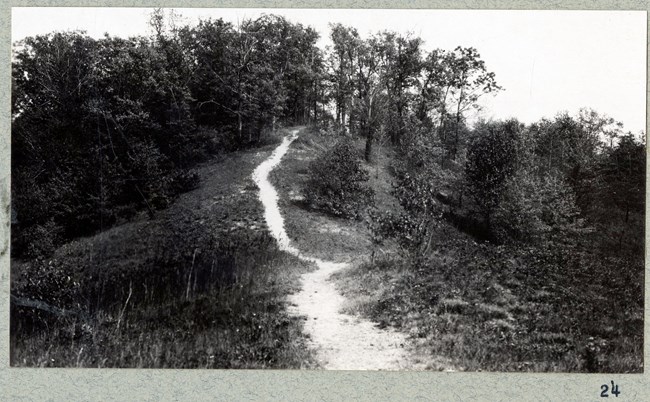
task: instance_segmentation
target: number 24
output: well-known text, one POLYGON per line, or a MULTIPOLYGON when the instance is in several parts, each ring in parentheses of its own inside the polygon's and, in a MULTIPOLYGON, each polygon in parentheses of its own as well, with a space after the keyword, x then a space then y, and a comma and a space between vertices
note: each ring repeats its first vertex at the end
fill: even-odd
MULTIPOLYGON (((617 384, 614 383, 614 381, 611 381, 611 393, 617 397, 620 393, 619 389, 617 384)), ((609 397, 608 393, 609 387, 606 383, 600 386, 602 391, 600 395, 602 397, 609 397)))

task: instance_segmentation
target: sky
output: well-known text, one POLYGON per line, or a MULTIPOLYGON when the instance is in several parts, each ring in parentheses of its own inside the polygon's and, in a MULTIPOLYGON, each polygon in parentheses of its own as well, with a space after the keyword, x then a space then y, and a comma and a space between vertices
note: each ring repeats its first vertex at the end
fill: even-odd
MULTIPOLYGON (((551 118, 563 110, 575 116, 581 107, 588 107, 622 122, 625 129, 637 134, 646 128, 646 63, 647 17, 645 11, 568 11, 460 10, 330 9, 237 9, 179 8, 174 11, 180 14, 182 23, 196 24, 200 18, 219 18, 236 23, 247 18, 254 18, 263 13, 283 15, 289 20, 313 27, 321 34, 320 46, 329 44, 329 23, 336 22, 355 27, 363 38, 382 29, 405 33, 409 32, 424 39, 424 48, 428 50, 436 48, 451 50, 458 46, 477 48, 488 70, 495 73, 497 81, 506 90, 481 99, 482 111, 476 117, 503 119, 514 117, 525 123, 531 123, 543 117, 551 118)), ((105 34, 124 37, 151 34, 148 24, 150 9, 136 8, 58 8, 12 8, 12 42, 31 36, 56 31, 83 30, 97 39, 105 34)))

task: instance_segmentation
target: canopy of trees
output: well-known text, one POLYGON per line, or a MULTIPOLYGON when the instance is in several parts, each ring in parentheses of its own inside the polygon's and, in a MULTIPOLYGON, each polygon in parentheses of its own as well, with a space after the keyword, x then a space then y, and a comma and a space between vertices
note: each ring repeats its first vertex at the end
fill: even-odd
POLYGON ((151 214, 167 205, 178 193, 196 185, 198 177, 190 168, 209 155, 257 145, 279 124, 307 123, 322 116, 324 108, 324 55, 316 45, 318 35, 314 30, 275 16, 243 21, 238 27, 222 20, 206 20, 193 27, 178 27, 158 9, 151 17, 152 36, 126 39, 107 36, 97 40, 78 32, 60 32, 28 38, 17 44, 12 69, 12 185, 13 209, 17 218, 14 227, 13 256, 47 254, 64 240, 101 230, 144 209, 151 214))
POLYGON ((331 38, 333 45, 327 58, 329 88, 331 96, 334 100, 336 125, 342 130, 362 133, 366 138, 366 160, 370 161, 372 157, 372 145, 377 136, 388 133, 392 145, 401 144, 404 136, 414 129, 425 128, 440 138, 448 154, 455 160, 462 148, 462 140, 468 111, 479 108, 477 101, 484 95, 497 92, 502 89, 496 82, 494 73, 489 72, 476 49, 459 47, 451 51, 437 49, 427 52, 422 48, 423 42, 420 38, 384 31, 365 39, 361 38, 355 29, 336 24, 331 26, 331 38))
POLYGON ((502 90, 475 48, 427 49, 417 36, 385 31, 362 38, 356 29, 338 24, 330 25, 331 46, 324 50, 317 47, 317 31, 270 14, 234 25, 221 19, 205 20, 194 26, 178 26, 158 9, 151 16, 151 37, 93 39, 81 33, 57 33, 29 38, 17 44, 13 63, 12 128, 13 209, 16 213, 14 253, 34 256, 46 254, 61 241, 100 230, 145 209, 151 214, 169 204, 177 194, 196 185, 198 178, 191 167, 209 155, 264 144, 268 133, 280 125, 319 123, 346 135, 355 134, 365 139, 365 159, 371 163, 376 141, 387 141, 399 151, 395 160, 396 194, 404 209, 401 222, 383 226, 407 230, 412 250, 429 250, 431 229, 444 215, 464 227, 472 227, 478 236, 498 242, 575 246, 590 236, 598 238, 599 247, 641 253, 645 187, 645 144, 629 133, 623 134, 621 123, 586 108, 575 117, 565 113, 527 126, 516 121, 467 123, 471 110, 479 109, 479 98, 502 90))

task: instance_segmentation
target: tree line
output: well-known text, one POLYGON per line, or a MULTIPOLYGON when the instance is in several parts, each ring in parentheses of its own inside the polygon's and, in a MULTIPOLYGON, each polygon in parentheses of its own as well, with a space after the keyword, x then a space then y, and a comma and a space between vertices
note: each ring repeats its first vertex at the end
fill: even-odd
POLYGON ((271 133, 278 125, 313 122, 324 112, 323 53, 316 45, 318 34, 311 28, 292 23, 281 17, 269 15, 243 21, 238 25, 218 19, 203 20, 196 26, 179 26, 160 9, 151 14, 152 35, 125 39, 108 35, 96 40, 80 32, 58 32, 26 38, 15 45, 12 66, 12 160, 13 255, 34 257, 48 254, 57 246, 74 237, 90 234, 130 218, 144 209, 151 215, 165 207, 180 193, 197 185, 199 176, 191 167, 211 155, 259 145, 273 140, 271 133))
MULTIPOLYGON (((645 168, 645 137, 624 130, 622 123, 586 107, 572 115, 566 112, 527 125, 515 120, 470 122, 471 112, 481 108, 479 99, 503 90, 476 49, 459 47, 452 50, 426 49, 422 40, 414 35, 383 31, 363 39, 354 28, 333 24, 330 33, 331 44, 325 59, 332 116, 329 127, 343 135, 348 133, 365 139, 365 162, 373 163, 374 145, 377 141, 388 142, 394 151, 390 164, 394 178, 393 194, 402 206, 398 211, 380 211, 370 207, 369 220, 375 244, 394 237, 415 267, 425 269, 436 248, 443 222, 450 222, 482 243, 506 248, 508 255, 544 270, 565 271, 564 277, 575 279, 589 271, 589 278, 612 291, 612 299, 642 307, 642 281, 644 256, 645 168)), ((337 216, 364 217, 360 206, 371 205, 368 177, 359 173, 360 163, 341 163, 353 157, 344 139, 318 159, 312 166, 305 195, 312 205, 337 216)))
MULTIPOLYGON (((598 233, 621 248, 634 244, 644 203, 644 143, 628 133, 616 121, 586 109, 577 116, 561 115, 526 126, 516 121, 467 123, 470 112, 479 108, 479 98, 502 90, 475 48, 426 49, 421 37, 384 30, 363 39, 355 28, 330 24, 330 45, 323 50, 318 46, 319 34, 313 29, 271 14, 233 24, 222 19, 204 19, 194 26, 181 25, 158 9, 151 14, 152 35, 146 37, 93 39, 80 32, 56 33, 27 38, 17 44, 12 65, 12 195, 15 218, 12 243, 14 256, 45 255, 66 240, 98 231, 146 210, 151 215, 171 202, 176 195, 199 184, 194 165, 212 155, 269 143, 277 126, 292 124, 318 124, 343 136, 358 135, 365 139, 365 160, 372 163, 375 143, 387 140, 395 149, 396 196, 402 201, 405 212, 401 219, 378 219, 379 224, 420 234, 406 237, 425 250, 431 246, 426 234, 442 215, 495 241, 534 241, 561 233, 598 233)), ((351 155, 349 146, 337 147, 351 155)))

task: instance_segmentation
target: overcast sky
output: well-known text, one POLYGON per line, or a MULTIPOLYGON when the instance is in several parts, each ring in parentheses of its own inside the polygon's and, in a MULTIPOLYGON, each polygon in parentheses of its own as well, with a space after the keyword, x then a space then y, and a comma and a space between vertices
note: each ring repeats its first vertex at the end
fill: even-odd
MULTIPOLYGON (((478 50, 490 71, 495 72, 497 81, 506 90, 483 101, 484 109, 481 115, 486 118, 502 118, 515 117, 527 123, 565 111, 575 115, 581 107, 589 107, 623 122, 626 129, 634 132, 645 131, 646 57, 646 11, 538 11, 438 10, 230 9, 176 9, 187 23, 194 24, 201 18, 213 17, 235 22, 267 12, 286 16, 289 20, 311 26, 321 33, 321 45, 327 45, 328 23, 337 22, 356 27, 363 37, 380 30, 409 31, 422 38, 427 49, 438 48, 451 50, 457 46, 472 46, 478 50)), ((105 32, 124 37, 149 34, 148 21, 150 9, 134 8, 12 8, 12 41, 47 32, 81 29, 94 37, 101 37, 105 32)))

